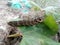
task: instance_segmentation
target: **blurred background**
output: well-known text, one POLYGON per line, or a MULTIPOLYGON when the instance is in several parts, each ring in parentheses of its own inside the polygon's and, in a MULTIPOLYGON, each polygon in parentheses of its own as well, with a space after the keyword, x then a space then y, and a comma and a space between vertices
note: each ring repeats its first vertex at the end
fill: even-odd
POLYGON ((41 7, 44 8, 48 6, 56 6, 60 7, 60 0, 32 0, 35 2, 41 7))

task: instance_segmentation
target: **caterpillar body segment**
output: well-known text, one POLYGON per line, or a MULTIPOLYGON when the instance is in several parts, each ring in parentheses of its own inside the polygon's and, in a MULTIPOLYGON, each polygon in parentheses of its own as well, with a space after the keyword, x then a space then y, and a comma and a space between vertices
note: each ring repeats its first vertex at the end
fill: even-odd
POLYGON ((13 21, 8 22, 9 25, 14 26, 18 26, 25 25, 29 26, 30 25, 34 25, 43 21, 44 19, 44 13, 45 15, 44 11, 32 11, 27 14, 23 14, 19 15, 19 19, 21 20, 13 21))

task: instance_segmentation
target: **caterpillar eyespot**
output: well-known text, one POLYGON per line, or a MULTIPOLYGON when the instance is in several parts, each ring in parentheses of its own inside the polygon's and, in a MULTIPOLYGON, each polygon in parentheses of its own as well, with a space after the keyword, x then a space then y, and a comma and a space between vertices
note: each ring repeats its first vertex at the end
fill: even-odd
POLYGON ((33 11, 31 12, 30 13, 26 15, 27 14, 22 15, 24 14, 20 15, 20 17, 19 18, 23 20, 15 21, 10 21, 8 24, 12 26, 18 26, 23 25, 24 27, 24 25, 28 26, 31 25, 35 25, 43 21, 44 19, 44 11, 40 11, 34 12, 33 11))

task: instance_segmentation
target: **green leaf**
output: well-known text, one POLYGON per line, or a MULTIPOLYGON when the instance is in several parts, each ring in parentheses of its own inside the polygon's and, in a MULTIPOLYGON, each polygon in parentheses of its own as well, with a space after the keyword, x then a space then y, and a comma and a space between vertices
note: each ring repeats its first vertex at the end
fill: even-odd
POLYGON ((58 31, 58 26, 53 16, 51 15, 53 14, 47 14, 46 18, 44 20, 44 24, 50 28, 53 32, 53 33, 57 33, 58 31))
POLYGON ((23 39, 21 43, 19 44, 22 45, 60 45, 60 44, 54 41, 50 38, 45 35, 46 34, 48 34, 50 37, 48 29, 50 28, 44 27, 46 26, 42 23, 40 24, 39 24, 32 26, 21 26, 20 29, 22 31, 23 35, 23 39), (45 31, 44 32, 44 30, 45 30, 45 31))
POLYGON ((20 28, 23 32, 24 33, 30 31, 34 32, 35 31, 44 35, 48 36, 49 37, 53 35, 51 34, 55 35, 54 34, 51 30, 51 29, 47 27, 49 26, 47 26, 43 23, 39 23, 39 24, 31 26, 21 26, 20 28))

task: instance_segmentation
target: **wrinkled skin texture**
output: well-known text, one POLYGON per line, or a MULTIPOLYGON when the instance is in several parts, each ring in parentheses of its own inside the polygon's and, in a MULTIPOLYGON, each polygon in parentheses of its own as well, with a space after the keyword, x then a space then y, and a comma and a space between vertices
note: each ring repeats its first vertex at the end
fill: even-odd
POLYGON ((26 21, 24 22, 28 21, 35 20, 33 19, 39 18, 43 19, 44 13, 43 11, 36 12, 32 11, 31 13, 31 11, 27 14, 22 14, 24 13, 20 12, 20 10, 10 8, 7 4, 8 4, 7 0, 6 1, 4 0, 0 0, 0 45, 19 45, 19 44, 22 39, 22 37, 21 33, 17 27, 18 25, 22 25, 17 23, 16 26, 14 23, 10 23, 14 25, 15 26, 9 25, 9 22, 14 22, 15 21, 17 22, 22 21, 26 21), (15 34, 17 33, 21 34, 19 35, 21 36, 13 37, 8 38, 8 36, 12 34, 15 34), (41 13, 41 14, 40 15, 40 13, 41 13), (17 20, 16 21, 16 19, 17 19, 17 20))

